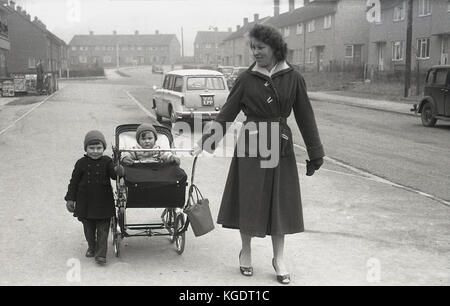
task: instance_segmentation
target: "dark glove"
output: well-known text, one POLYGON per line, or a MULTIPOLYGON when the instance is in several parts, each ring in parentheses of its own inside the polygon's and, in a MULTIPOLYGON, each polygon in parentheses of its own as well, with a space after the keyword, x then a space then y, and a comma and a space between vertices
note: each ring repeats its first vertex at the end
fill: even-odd
POLYGON ((75 209, 75 202, 73 201, 66 201, 66 206, 67 210, 71 213, 73 213, 75 209))
POLYGON ((119 177, 121 177, 125 176, 125 170, 123 166, 121 165, 117 165, 119 166, 115 166, 114 169, 114 170, 119 177))
POLYGON ((317 170, 322 166, 323 162, 323 158, 322 157, 309 161, 310 160, 306 160, 306 165, 307 171, 306 175, 308 176, 312 176, 315 172, 317 170))

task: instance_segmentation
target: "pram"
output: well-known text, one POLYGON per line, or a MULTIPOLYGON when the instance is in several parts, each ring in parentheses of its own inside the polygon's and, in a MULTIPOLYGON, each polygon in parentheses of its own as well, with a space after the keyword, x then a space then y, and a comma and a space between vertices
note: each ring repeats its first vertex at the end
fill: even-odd
MULTIPOLYGON (((116 180, 115 202, 116 206, 116 216, 112 218, 111 226, 113 245, 116 257, 120 256, 120 246, 123 238, 132 237, 170 236, 171 242, 175 242, 176 252, 181 255, 185 247, 185 233, 188 227, 189 221, 181 209, 185 207, 187 179, 186 173, 177 164, 169 164, 156 161, 150 162, 135 161, 132 166, 122 165, 125 169, 125 176, 116 180), (164 208, 160 223, 142 224, 127 224, 125 210, 130 208, 164 208)), ((157 144, 165 144, 166 149, 129 149, 136 143, 135 134, 139 124, 126 124, 117 127, 115 133, 115 144, 113 148, 113 155, 115 164, 120 164, 122 152, 153 152, 158 153, 170 151, 175 152, 192 152, 192 149, 174 149, 173 142, 173 136, 169 128, 162 126, 155 126, 158 136, 157 144)), ((191 180, 192 185, 197 157, 194 158, 191 180)))

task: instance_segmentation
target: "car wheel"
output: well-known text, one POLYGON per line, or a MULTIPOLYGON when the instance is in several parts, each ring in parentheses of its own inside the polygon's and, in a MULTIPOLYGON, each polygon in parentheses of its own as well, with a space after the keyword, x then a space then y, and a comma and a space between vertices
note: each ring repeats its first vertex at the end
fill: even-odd
POLYGON ((427 127, 431 127, 435 126, 437 120, 434 116, 433 111, 433 107, 431 103, 430 102, 426 102, 423 107, 422 110, 421 114, 421 118, 423 126, 427 127))

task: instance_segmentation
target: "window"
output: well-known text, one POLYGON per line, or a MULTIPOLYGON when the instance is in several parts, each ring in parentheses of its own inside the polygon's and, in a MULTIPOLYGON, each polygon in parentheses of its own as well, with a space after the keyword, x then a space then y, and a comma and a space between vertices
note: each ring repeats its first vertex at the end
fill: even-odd
POLYGON ((395 61, 399 61, 403 60, 403 41, 394 41, 396 42, 392 42, 392 60, 395 61))
POLYGON ((290 29, 288 25, 287 27, 285 27, 281 29, 281 33, 282 33, 284 37, 288 37, 290 34, 290 29))
POLYGON ((222 78, 216 77, 191 77, 187 79, 187 89, 190 90, 206 90, 204 89, 213 90, 221 90, 225 89, 225 86, 222 78))
POLYGON ((173 82, 174 76, 172 75, 167 75, 164 80, 163 87, 165 89, 171 90, 173 86, 173 82))
POLYGON ((308 50, 307 59, 308 63, 313 63, 313 48, 309 48, 308 50))
POLYGON ((402 1, 402 3, 394 8, 394 15, 393 20, 396 21, 401 21, 405 19, 405 15, 406 3, 405 1, 402 1))
POLYGON ((86 56, 79 56, 79 63, 87 63, 87 61, 88 61, 86 56))
POLYGON ((108 51, 112 51, 116 49, 112 46, 108 46, 107 49, 108 51))
POLYGON ((205 44, 205 48, 209 49, 210 47, 211 49, 211 44, 205 44))
POLYGON ((315 20, 311 20, 313 21, 308 22, 307 27, 308 32, 312 32, 315 31, 315 20))
POLYGON ((328 29, 331 28, 332 18, 332 16, 330 15, 326 16, 324 18, 324 29, 328 29))
POLYGON ((345 48, 345 57, 348 58, 353 58, 354 54, 354 46, 352 45, 346 45, 345 48))
POLYGON ((36 68, 36 62, 35 58, 31 57, 29 57, 28 60, 28 67, 29 69, 33 69, 36 68))
POLYGON ((74 51, 78 50, 77 49, 77 47, 76 46, 72 46, 71 50, 74 51))
POLYGON ((175 80, 173 90, 178 92, 182 92, 183 84, 183 78, 181 77, 176 77, 175 80))
POLYGON ((122 46, 121 50, 124 51, 128 51, 128 46, 122 46))
POLYGON ((299 23, 301 24, 297 24, 296 29, 296 34, 299 35, 303 34, 303 24, 299 23))
POLYGON ((112 60, 110 56, 104 56, 103 61, 105 63, 111 63, 112 60))
POLYGON ((419 0, 419 16, 426 16, 431 15, 431 5, 430 0, 419 0))
POLYGON ((447 70, 443 69, 440 69, 436 71, 434 80, 433 84, 440 85, 444 85, 446 84, 447 74, 447 70))
POLYGON ((139 45, 137 48, 138 51, 141 51, 142 49, 141 45, 140 47, 139 45))
POLYGON ((418 39, 417 42, 417 57, 420 59, 429 59, 430 57, 430 38, 425 38, 421 39, 418 39))
POLYGON ((100 46, 95 46, 95 51, 99 51, 101 49, 100 46))

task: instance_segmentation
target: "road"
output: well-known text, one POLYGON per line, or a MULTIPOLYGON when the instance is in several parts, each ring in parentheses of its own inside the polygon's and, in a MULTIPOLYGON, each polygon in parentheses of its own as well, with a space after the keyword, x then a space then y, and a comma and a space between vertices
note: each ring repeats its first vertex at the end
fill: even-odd
MULTIPOLYGON (((197 238, 188 230, 186 249, 182 256, 177 255, 167 238, 126 238, 123 243, 121 258, 115 258, 110 247, 107 267, 100 267, 84 256, 86 247, 80 223, 65 210, 64 197, 74 162, 83 155, 82 141, 85 133, 91 129, 103 130, 109 145, 113 142, 115 127, 120 124, 152 121, 150 107, 151 85, 159 84, 162 76, 148 74, 145 69, 123 71, 130 77, 115 77, 108 80, 73 81, 66 82, 61 90, 45 100, 17 100, 0 104, 0 203, 0 237, 3 244, 1 250, 0 285, 222 285, 226 286, 277 285, 270 263, 272 255, 270 239, 255 239, 253 243, 255 276, 250 279, 240 276, 238 268, 239 236, 236 231, 224 229, 219 226, 210 234, 197 238)), ((286 261, 292 276, 292 285, 424 285, 449 285, 450 227, 450 211, 448 207, 418 194, 369 179, 352 170, 329 162, 314 177, 305 177, 303 161, 306 155, 300 148, 297 154, 307 232, 288 236, 286 242, 286 261)), ((345 120, 333 120, 333 114, 326 114, 324 105, 315 104, 315 107, 322 136, 328 155, 356 167, 365 162, 363 153, 345 156, 351 141, 358 144, 357 133, 368 147, 371 139, 382 138, 383 127, 368 139, 369 128, 363 129, 361 121, 353 127, 344 124, 345 120), (348 136, 336 139, 338 132, 348 136)), ((196 172, 197 183, 211 203, 213 216, 217 216, 230 159, 212 156, 199 160, 196 172)), ((151 221, 157 219, 159 214, 145 210, 129 212, 130 217, 151 221)), ((182 158, 182 167, 190 174, 192 158, 186 156, 182 158)), ((352 109, 355 116, 379 116, 359 109, 352 109)), ((361 167, 369 172, 386 171, 380 165, 381 170, 361 167)), ((374 129, 376 120, 366 119, 374 129)), ((385 131, 389 137, 395 137, 395 132, 385 131)), ((401 142, 399 138, 391 138, 391 142, 401 142)), ((341 116, 348 112, 342 107, 341 116)), ((110 145, 105 154, 111 155, 110 145)), ((392 156, 401 156, 401 152, 396 152, 392 156)), ((438 184, 434 179, 430 184, 438 184)))

